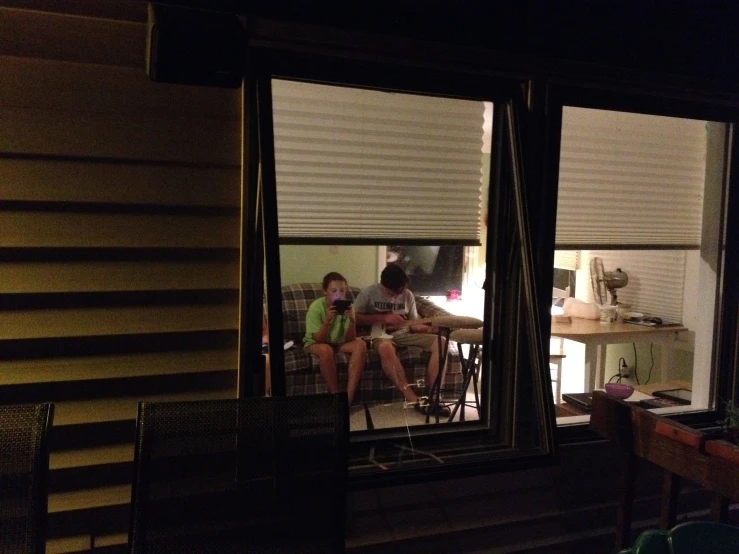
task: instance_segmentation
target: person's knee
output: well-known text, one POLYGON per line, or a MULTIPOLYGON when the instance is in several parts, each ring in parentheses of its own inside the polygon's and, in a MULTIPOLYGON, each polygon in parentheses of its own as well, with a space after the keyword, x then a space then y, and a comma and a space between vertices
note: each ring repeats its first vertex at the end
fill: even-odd
POLYGON ((332 348, 327 344, 314 344, 311 348, 310 352, 314 355, 319 358, 322 363, 333 361, 334 353, 332 348))
POLYGON ((366 355, 367 350, 367 346, 365 342, 361 339, 355 339, 352 343, 352 351, 357 354, 366 355))
POLYGON ((384 341, 378 344, 376 349, 381 359, 385 359, 392 358, 396 357, 396 350, 393 344, 389 341, 384 341))

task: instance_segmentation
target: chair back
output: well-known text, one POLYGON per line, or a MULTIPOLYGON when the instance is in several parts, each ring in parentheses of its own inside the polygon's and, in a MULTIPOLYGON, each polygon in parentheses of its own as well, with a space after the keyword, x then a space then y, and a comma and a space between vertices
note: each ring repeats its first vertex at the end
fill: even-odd
POLYGON ((47 438, 53 415, 53 404, 17 405, 0 406, 0 551, 4 554, 41 554, 45 553, 47 504, 47 481, 49 461, 47 438))
POLYGON ((650 529, 641 533, 631 548, 622 550, 618 554, 709 554, 739 552, 739 528, 724 524, 702 521, 681 523, 669 530, 660 530, 650 529))
POLYGON ((325 553, 344 552, 348 440, 349 432, 347 399, 345 394, 314 395, 191 402, 140 403, 135 456, 135 470, 129 543, 132 553, 316 552, 325 553))

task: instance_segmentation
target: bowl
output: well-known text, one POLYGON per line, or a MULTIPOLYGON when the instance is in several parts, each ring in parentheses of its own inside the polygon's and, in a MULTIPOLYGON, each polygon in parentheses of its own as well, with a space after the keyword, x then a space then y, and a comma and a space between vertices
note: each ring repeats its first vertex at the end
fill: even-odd
POLYGON ((616 383, 609 383, 605 385, 606 393, 614 397, 621 399, 625 399, 630 397, 633 393, 634 389, 631 385, 616 383))

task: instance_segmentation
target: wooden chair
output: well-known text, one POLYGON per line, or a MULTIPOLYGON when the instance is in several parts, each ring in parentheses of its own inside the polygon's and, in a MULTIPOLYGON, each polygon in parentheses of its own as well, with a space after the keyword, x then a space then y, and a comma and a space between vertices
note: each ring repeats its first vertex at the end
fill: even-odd
POLYGON ((46 551, 47 481, 49 458, 47 438, 53 417, 53 404, 17 405, 0 406, 0 552, 18 554, 42 554, 46 551))
MULTIPOLYGON (((554 403, 561 403, 561 397, 562 363, 566 355, 564 351, 564 339, 555 337, 550 340, 550 353, 549 360, 550 372, 554 372, 551 378, 553 384, 555 384, 554 399, 554 403)), ((568 287, 565 289, 553 288, 552 293, 552 304, 553 308, 557 304, 559 300, 569 298, 570 294, 570 288, 568 287)))
POLYGON ((346 394, 318 394, 313 395, 212 401, 140 403, 134 463, 135 467, 129 544, 131 553, 173 553, 224 554, 242 552, 272 553, 277 552, 344 553, 349 426, 346 394))

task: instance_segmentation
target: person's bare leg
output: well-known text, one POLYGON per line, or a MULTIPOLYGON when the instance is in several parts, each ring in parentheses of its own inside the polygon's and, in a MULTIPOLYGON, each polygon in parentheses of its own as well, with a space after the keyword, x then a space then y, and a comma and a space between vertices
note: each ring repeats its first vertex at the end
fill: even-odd
POLYGON ((365 342, 358 338, 353 341, 342 344, 339 351, 350 354, 348 369, 347 396, 349 405, 351 406, 360 382, 361 375, 365 365, 367 355, 365 342))
POLYGON ((401 391, 408 403, 414 403, 418 402, 418 398, 414 391, 409 387, 403 367, 398 358, 395 345, 389 340, 381 340, 375 348, 379 355, 381 362, 381 366, 384 372, 396 388, 401 391))
POLYGON ((265 370, 265 396, 271 396, 271 372, 270 359, 269 354, 264 354, 265 370))
POLYGON ((324 343, 320 344, 314 343, 306 348, 306 351, 318 357, 320 370, 322 376, 330 393, 337 393, 340 391, 338 381, 333 348, 329 345, 324 343))
MULTIPOLYGON (((436 382, 436 378, 438 377, 440 368, 439 365, 440 358, 439 357, 439 344, 437 339, 432 346, 430 353, 431 354, 427 368, 428 368, 429 388, 436 382)), ((446 346, 446 339, 441 336, 441 345, 442 351, 446 346)))

